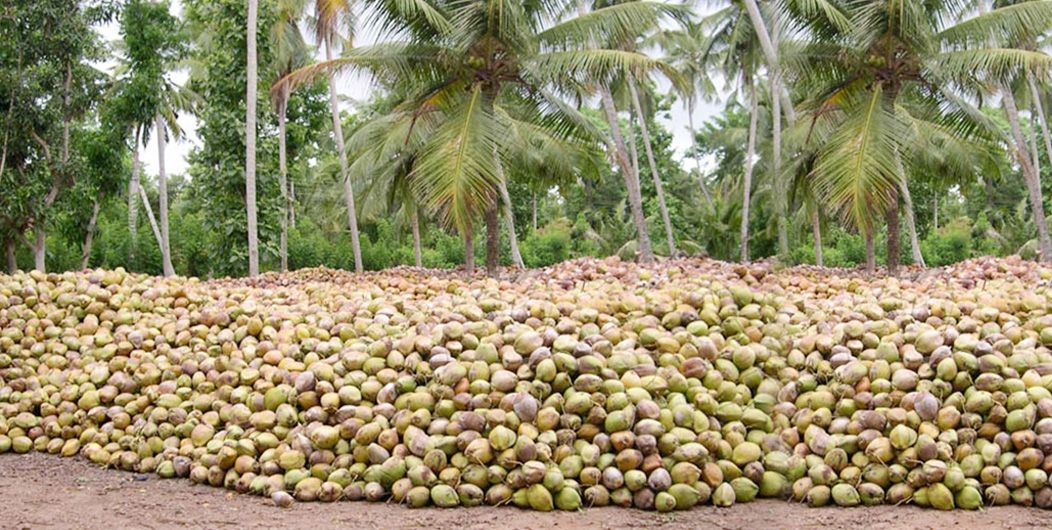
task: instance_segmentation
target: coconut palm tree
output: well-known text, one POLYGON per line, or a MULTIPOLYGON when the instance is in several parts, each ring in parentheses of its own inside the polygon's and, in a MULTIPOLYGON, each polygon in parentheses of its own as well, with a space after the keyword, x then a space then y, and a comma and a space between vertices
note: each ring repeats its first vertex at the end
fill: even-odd
POLYGON ((259 253, 256 202, 256 108, 258 73, 256 41, 257 35, 258 0, 248 0, 246 31, 247 40, 246 117, 245 123, 246 145, 246 160, 245 173, 248 244, 248 257, 249 261, 248 272, 249 276, 256 276, 259 272, 259 253))
POLYGON ((562 97, 582 91, 581 78, 601 86, 627 71, 641 74, 664 66, 660 62, 634 52, 591 45, 595 42, 621 41, 648 28, 673 8, 655 3, 631 3, 616 5, 556 23, 562 11, 554 3, 525 3, 497 0, 467 4, 451 0, 414 3, 412 10, 399 3, 374 5, 377 27, 391 28, 389 41, 345 50, 342 57, 298 70, 285 79, 290 83, 304 82, 316 74, 355 69, 366 71, 386 86, 399 87, 390 114, 386 143, 413 157, 410 178, 416 196, 441 221, 462 231, 467 243, 481 216, 488 225, 487 268, 492 275, 497 267, 496 224, 502 178, 499 168, 529 149, 543 149, 548 157, 572 160, 576 153, 593 149, 600 135, 590 121, 562 97))
MULTIPOLYGON (((1028 71, 1042 76, 1052 64, 1052 59, 1043 53, 1021 49, 1008 44, 1009 38, 1052 27, 1052 2, 1033 2, 994 10, 961 22, 955 22, 961 3, 948 1, 889 3, 877 0, 837 3, 851 26, 843 30, 826 21, 810 21, 815 39, 805 52, 809 60, 797 63, 794 83, 811 96, 801 106, 808 113, 808 144, 816 158, 813 173, 819 193, 844 221, 862 231, 867 243, 868 269, 873 270, 873 235, 880 218, 888 222, 888 271, 894 273, 898 264, 898 224, 899 200, 912 170, 932 148, 960 154, 962 165, 1003 139, 998 128, 969 103, 969 96, 976 97, 991 86, 1009 81, 1028 71)), ((1029 164, 1016 118, 1012 127, 1025 175, 1029 164)), ((1010 121, 1015 114, 1011 96, 1004 98, 1010 121)), ((1040 205, 1040 189, 1030 188, 1033 204, 1040 205)))

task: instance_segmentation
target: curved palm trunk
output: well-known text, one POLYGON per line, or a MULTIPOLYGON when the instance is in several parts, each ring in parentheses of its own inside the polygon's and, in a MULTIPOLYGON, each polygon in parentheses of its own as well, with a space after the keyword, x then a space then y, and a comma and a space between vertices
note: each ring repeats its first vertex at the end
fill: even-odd
MULTIPOLYGON (((349 228, 351 233, 352 250, 354 258, 356 272, 361 273, 363 269, 355 204, 353 190, 348 173, 348 163, 343 134, 335 82, 335 76, 330 72, 328 77, 329 87, 330 110, 332 115, 334 138, 338 152, 349 228)), ((329 61, 333 60, 332 35, 326 39, 326 57, 329 61)))
POLYGON ((743 200, 740 233, 740 261, 744 263, 749 261, 749 252, 748 248, 749 238, 749 213, 751 198, 752 175, 754 165, 756 138, 757 134, 759 105, 756 90, 755 81, 750 79, 749 83, 750 97, 750 121, 745 166, 745 172, 743 186, 743 200))
POLYGON ((98 192, 93 201, 92 212, 86 230, 85 240, 82 246, 82 251, 80 263, 80 269, 84 269, 88 268, 98 216, 101 204, 102 193, 98 192))
POLYGON ((248 276, 256 276, 259 272, 259 258, 256 203, 256 130, 257 80, 257 59, 256 40, 258 0, 248 0, 247 31, 247 79, 246 102, 246 166, 245 173, 248 243, 248 276))
POLYGON ((538 202, 536 192, 533 192, 532 197, 532 231, 538 231, 538 202))
POLYGON ((1018 113, 1013 94, 1010 89, 1001 86, 1001 91, 1003 106, 1010 124, 1015 145, 1015 154, 1022 169, 1027 187, 1035 224, 1037 228, 1040 260, 1046 262, 1052 261, 1052 241, 1050 241, 1044 210, 1042 194, 1038 176, 1027 152, 1026 142, 1022 133, 1018 113))
MULTIPOLYGON (((779 70, 778 52, 761 14, 756 0, 744 0, 747 12, 764 54, 768 66, 772 72, 779 70)), ((777 95, 780 100, 785 117, 791 127, 795 122, 795 111, 788 93, 784 86, 779 88, 777 95)))
POLYGON ((169 232, 167 177, 165 165, 166 152, 166 130, 163 118, 159 115, 155 118, 158 149, 158 161, 159 175, 158 179, 159 201, 159 218, 161 241, 162 269, 164 276, 174 276, 174 269, 172 265, 169 232))
POLYGON ((816 205, 811 212, 811 221, 812 233, 814 242, 815 262, 817 266, 822 267, 824 266, 824 261, 821 234, 821 225, 820 214, 816 205))
POLYGON ((658 172, 651 141, 637 88, 633 76, 628 76, 628 85, 630 94, 642 137, 644 147, 655 188, 660 212, 666 234, 669 255, 674 256, 677 252, 673 231, 669 216, 662 182, 658 172))
POLYGON ((139 188, 139 194, 150 225, 151 229, 159 248, 161 247, 161 240, 162 242, 161 234, 148 197, 144 188, 140 186, 139 188))
POLYGON ((139 200, 140 174, 139 133, 137 129, 133 130, 134 135, 133 142, 133 150, 131 174, 128 189, 128 219, 129 241, 129 263, 133 263, 137 248, 137 228, 138 212, 137 205, 139 200))
POLYGON ((1035 113, 1031 110, 1030 121, 1030 137, 1031 159, 1034 166, 1035 174, 1040 175, 1041 173, 1041 164, 1038 144, 1037 121, 1035 113))
POLYGON ((421 244, 418 213, 416 207, 412 208, 410 220, 413 241, 414 259, 414 263, 417 268, 422 267, 422 259, 421 244))
POLYGON ((876 264, 875 250, 874 235, 871 227, 863 229, 863 235, 865 247, 865 270, 868 274, 872 274, 875 272, 876 264))
POLYGON ((46 238, 45 229, 42 224, 35 227, 34 231, 35 237, 33 245, 31 247, 34 260, 34 270, 42 272, 46 272, 46 238))
POLYGON ((488 276, 492 277, 496 277, 498 271, 500 250, 499 222, 498 207, 495 200, 487 208, 484 215, 486 226, 486 271, 488 276))
POLYGON ((939 230, 939 197, 936 193, 933 198, 933 227, 936 231, 939 230))
POLYGON ((643 212, 638 177, 633 171, 630 163, 618 120, 612 96, 608 88, 603 86, 600 91, 602 105, 609 125, 611 129, 613 155, 621 171, 624 180, 633 221, 636 229, 639 258, 641 262, 652 262, 654 258, 643 212))
POLYGON ((511 256, 514 265, 520 268, 524 268, 523 260, 519 249, 515 227, 514 213, 512 208, 510 195, 507 188, 505 175, 502 163, 499 156, 495 150, 495 163, 500 181, 499 190, 504 208, 505 221, 507 226, 511 256))
POLYGON ((634 132, 634 124, 635 122, 634 111, 630 113, 629 118, 625 124, 624 134, 626 142, 628 146, 633 171, 637 182, 639 182, 639 166, 640 168, 637 144, 634 132))
POLYGON ((916 229, 915 212, 913 202, 909 191, 908 184, 904 181, 900 181, 900 191, 905 207, 905 221, 910 242, 911 248, 911 260, 913 264, 918 265, 922 267, 926 266, 921 250, 918 234, 916 229))
POLYGON ((475 266, 474 245, 474 235, 471 227, 469 225, 463 232, 465 256, 465 270, 469 275, 474 273, 475 266))
POLYGON ((279 183, 281 198, 279 253, 281 271, 288 271, 288 231, 290 206, 287 180, 287 105, 289 97, 288 89, 283 87, 281 91, 277 112, 278 116, 279 170, 279 183))

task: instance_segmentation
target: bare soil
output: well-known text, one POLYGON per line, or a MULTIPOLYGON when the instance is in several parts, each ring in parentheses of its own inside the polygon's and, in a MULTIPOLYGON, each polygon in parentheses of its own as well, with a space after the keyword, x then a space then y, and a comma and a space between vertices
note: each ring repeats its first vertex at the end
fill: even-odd
POLYGON ((942 530, 976 528, 991 529, 1052 528, 1052 512, 1014 506, 993 508, 978 512, 940 512, 908 506, 883 506, 868 508, 834 508, 816 509, 780 501, 760 501, 724 509, 705 506, 688 511, 665 514, 618 508, 592 508, 576 513, 539 513, 508 507, 490 507, 412 510, 398 505, 360 502, 318 503, 298 503, 287 509, 276 508, 266 499, 193 484, 186 480, 168 480, 99 468, 79 458, 63 458, 36 453, 25 455, 0 454, 0 528, 16 530, 46 528, 78 529, 125 528, 168 529, 205 528, 209 529, 332 528, 372 528, 395 529, 438 528, 457 530, 503 528, 556 530, 582 528, 652 528, 673 529, 718 528, 781 529, 785 528, 840 529, 921 528, 942 530))

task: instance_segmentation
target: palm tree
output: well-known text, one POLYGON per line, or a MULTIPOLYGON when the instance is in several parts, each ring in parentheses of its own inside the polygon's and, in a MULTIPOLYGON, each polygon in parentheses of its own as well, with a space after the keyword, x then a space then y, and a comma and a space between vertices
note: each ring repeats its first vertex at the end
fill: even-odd
POLYGON ((288 232, 291 210, 291 202, 288 181, 287 152, 287 112, 291 91, 288 85, 276 87, 277 82, 286 75, 310 62, 309 49, 299 27, 299 18, 304 8, 304 0, 279 0, 277 8, 277 17, 271 29, 271 40, 274 44, 274 57, 272 65, 274 84, 272 85, 271 102, 278 119, 279 165, 279 182, 281 203, 279 250, 280 270, 284 271, 288 270, 288 232))
POLYGON ((256 200, 256 109, 258 75, 257 70, 257 55, 256 44, 258 0, 248 0, 247 26, 246 30, 247 42, 247 66, 246 119, 245 123, 246 135, 246 161, 245 172, 249 267, 248 272, 249 276, 256 276, 259 272, 259 257, 256 200))
MULTIPOLYGON (((850 20, 851 30, 837 30, 828 24, 814 31, 825 37, 809 46, 813 61, 799 68, 797 83, 814 96, 803 103, 810 116, 809 147, 816 156, 814 175, 819 192, 846 222, 859 228, 867 241, 868 269, 873 270, 872 247, 875 224, 883 217, 888 223, 888 268, 894 274, 898 265, 897 242, 898 199, 908 176, 930 149, 952 150, 962 165, 993 145, 1000 132, 963 97, 949 90, 949 86, 978 91, 987 82, 1009 79, 1020 71, 1041 71, 1052 65, 1052 59, 1043 54, 991 43, 990 36, 1023 34, 1031 28, 1042 29, 1052 25, 1052 5, 1043 2, 1022 4, 1009 13, 1005 7, 953 25, 956 2, 905 3, 895 6, 876 0, 843 4, 843 14, 850 20)), ((1019 141, 1017 152, 1026 171, 1025 142, 1019 141)), ((1012 107, 1013 100, 1008 96, 1005 107, 1012 107)))
POLYGON ((410 177, 414 193, 425 207, 465 235, 465 244, 481 216, 487 224, 487 270, 496 273, 497 209, 502 179, 499 167, 533 149, 543 149, 547 157, 560 159, 564 170, 577 171, 570 163, 580 152, 592 150, 601 133, 575 107, 562 100, 559 94, 577 94, 582 87, 576 80, 585 79, 602 85, 629 70, 637 74, 661 67, 661 63, 637 53, 588 44, 630 35, 652 25, 669 7, 642 3, 629 3, 596 10, 588 15, 552 24, 559 14, 556 5, 545 3, 510 4, 496 0, 470 4, 449 0, 417 5, 411 12, 389 4, 376 5, 379 27, 393 28, 394 40, 346 50, 342 57, 298 70, 287 78, 289 83, 304 82, 316 73, 347 69, 364 69, 385 86, 397 87, 391 112, 385 114, 386 147, 413 159, 410 177))
MULTIPOLYGON (((352 184, 348 172, 348 161, 334 73, 330 70, 328 77, 330 108, 332 116, 334 138, 340 164, 348 224, 350 232, 356 272, 363 272, 357 214, 352 184)), ((353 4, 351 0, 316 0, 314 24, 317 41, 325 47, 326 62, 331 63, 335 58, 336 47, 340 45, 342 40, 340 33, 344 28, 353 34, 353 4)), ((344 51, 353 48, 353 41, 349 38, 343 45, 344 51)))

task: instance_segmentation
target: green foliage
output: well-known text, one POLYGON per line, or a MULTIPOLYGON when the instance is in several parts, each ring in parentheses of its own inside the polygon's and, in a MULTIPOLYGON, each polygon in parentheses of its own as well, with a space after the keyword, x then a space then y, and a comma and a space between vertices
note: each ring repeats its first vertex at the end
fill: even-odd
POLYGON ((954 263, 972 257, 972 227, 970 221, 966 218, 957 218, 936 231, 931 231, 922 243, 922 248, 926 261, 933 266, 940 266, 954 263))
POLYGON ((523 242, 521 248, 524 262, 527 267, 541 267, 553 264, 568 259, 571 254, 571 236, 570 227, 567 220, 558 220, 538 231, 531 233, 523 242))

